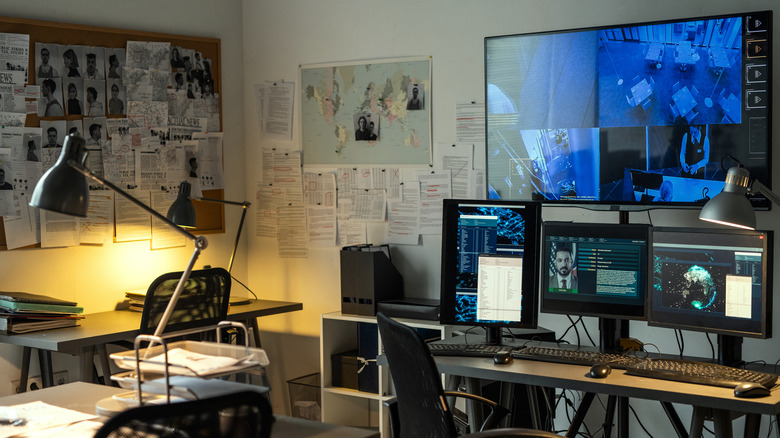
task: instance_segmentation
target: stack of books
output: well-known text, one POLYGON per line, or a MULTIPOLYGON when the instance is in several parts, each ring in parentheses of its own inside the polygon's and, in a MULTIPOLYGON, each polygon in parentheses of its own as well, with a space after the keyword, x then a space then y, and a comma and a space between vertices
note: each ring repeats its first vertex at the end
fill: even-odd
POLYGON ((125 301, 129 306, 129 310, 142 312, 147 291, 147 289, 138 289, 140 290, 126 291, 125 294, 125 301))
POLYGON ((18 292, 0 292, 0 333, 5 335, 51 329, 55 328, 77 326, 79 320, 84 319, 83 308, 78 306, 76 302, 67 301, 37 294, 18 292))

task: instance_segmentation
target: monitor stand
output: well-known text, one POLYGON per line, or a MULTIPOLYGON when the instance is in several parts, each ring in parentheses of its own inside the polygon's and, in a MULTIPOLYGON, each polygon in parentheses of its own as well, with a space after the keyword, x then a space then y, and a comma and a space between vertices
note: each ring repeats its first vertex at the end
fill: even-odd
POLYGON ((599 318, 599 331, 600 335, 599 342, 599 347, 601 352, 618 352, 621 350, 620 339, 629 337, 629 320, 620 320, 609 318, 599 318))
POLYGON ((484 327, 486 339, 485 342, 488 345, 502 345, 502 330, 500 327, 488 326, 484 327))
POLYGON ((730 335, 717 335, 718 355, 718 363, 724 365, 735 367, 741 367, 745 363, 742 359, 742 337, 730 335))

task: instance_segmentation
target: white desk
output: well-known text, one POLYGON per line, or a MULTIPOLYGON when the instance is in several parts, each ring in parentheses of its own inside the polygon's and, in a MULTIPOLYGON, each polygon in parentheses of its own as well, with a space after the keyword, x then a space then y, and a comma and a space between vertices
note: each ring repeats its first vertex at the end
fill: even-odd
MULTIPOLYGON (((39 390, 0 398, 0 406, 7 406, 37 401, 42 401, 50 404, 91 414, 95 414, 95 404, 102 399, 128 390, 83 382, 75 382, 64 385, 46 388, 39 390)), ((376 438, 380 436, 377 431, 348 427, 316 422, 297 418, 275 415, 276 420, 272 429, 272 438, 308 437, 327 438, 376 438)))

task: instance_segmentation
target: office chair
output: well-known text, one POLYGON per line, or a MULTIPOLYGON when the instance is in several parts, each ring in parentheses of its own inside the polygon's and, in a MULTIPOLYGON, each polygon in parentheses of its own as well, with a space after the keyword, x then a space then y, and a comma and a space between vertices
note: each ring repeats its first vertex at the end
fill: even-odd
POLYGON ((485 420, 480 431, 466 436, 477 438, 486 437, 520 436, 525 437, 557 437, 552 432, 518 428, 506 429, 492 429, 509 413, 507 409, 490 400, 474 394, 443 390, 440 375, 427 345, 418 333, 412 328, 392 320, 379 311, 377 315, 378 326, 385 354, 387 358, 396 391, 396 399, 385 402, 390 414, 391 434, 393 438, 408 436, 447 438, 458 436, 452 412, 445 398, 450 396, 461 397, 479 402, 491 408, 491 412, 485 420))
MULTIPOLYGON (((199 270, 193 270, 183 290, 175 308, 163 332, 167 342, 182 340, 202 340, 214 335, 215 331, 206 331, 210 328, 216 328, 217 324, 227 318, 231 284, 230 274, 224 268, 210 268, 199 270)), ((154 333, 181 277, 182 272, 170 272, 159 276, 150 285, 145 296, 140 327, 140 334, 150 335, 154 333)), ((111 373, 105 345, 98 346, 104 379, 108 379, 111 373)), ((133 341, 121 341, 111 343, 126 349, 134 349, 133 341)))
POLYGON ((271 406, 266 397, 256 391, 243 391, 199 400, 159 405, 148 405, 128 409, 117 414, 104 423, 93 438, 172 438, 176 437, 203 438, 226 438, 231 437, 268 438, 274 421, 271 406))
MULTIPOLYGON (((210 268, 199 270, 193 270, 163 332, 164 336, 174 332, 190 333, 203 330, 216 325, 227 318, 231 284, 230 274, 224 268, 210 268)), ((172 272, 161 275, 151 283, 145 297, 140 329, 140 334, 153 334, 158 325, 182 274, 181 272, 172 272)))

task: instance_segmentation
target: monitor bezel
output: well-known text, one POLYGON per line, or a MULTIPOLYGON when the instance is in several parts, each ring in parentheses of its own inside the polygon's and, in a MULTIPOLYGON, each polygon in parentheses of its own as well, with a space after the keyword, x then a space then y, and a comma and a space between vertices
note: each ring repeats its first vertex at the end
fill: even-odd
MULTIPOLYGON (((744 20, 748 16, 758 14, 764 14, 768 17, 767 34, 768 53, 772 54, 773 16, 773 11, 768 9, 699 16, 685 17, 583 27, 494 35, 485 37, 483 43, 483 65, 485 109, 485 146, 490 144, 490 134, 488 100, 488 41, 504 38, 595 31, 615 28, 675 23, 736 17, 740 17, 744 20)), ((692 209, 701 208, 705 202, 665 202, 657 203, 645 201, 625 201, 577 200, 571 199, 555 200, 549 199, 534 193, 531 198, 545 206, 564 207, 578 207, 595 211, 646 211, 660 208, 677 209, 692 209)), ((772 204, 766 197, 759 193, 753 193, 746 195, 754 210, 771 210, 772 204)), ((772 104, 766 108, 768 126, 766 158, 770 164, 772 160, 772 104)), ((771 166, 769 166, 764 184, 771 189, 772 185, 772 177, 771 166)), ((490 199, 515 200, 502 198, 491 198, 490 183, 488 179, 485 188, 487 197, 490 199)), ((772 96, 772 80, 766 83, 768 96, 772 96)), ((771 78, 772 63, 770 56, 767 66, 771 78)), ((486 166, 490 164, 487 156, 490 152, 486 146, 486 166)), ((735 163, 728 162, 720 165, 727 168, 735 163)), ((490 170, 486 168, 486 179, 490 170)))
POLYGON ((440 313, 439 320, 441 324, 464 326, 478 326, 490 328, 508 328, 535 329, 538 325, 538 285, 539 261, 538 254, 541 223, 541 204, 534 201, 516 201, 489 199, 444 199, 443 207, 440 300, 440 313), (531 229, 532 233, 526 236, 523 248, 523 270, 532 273, 528 275, 523 274, 523 300, 529 304, 523 306, 521 317, 521 321, 460 321, 455 318, 455 287, 456 275, 452 275, 454 268, 448 270, 447 266, 457 266, 458 248, 457 238, 458 232, 458 209, 459 205, 470 205, 506 207, 519 206, 531 212, 526 217, 526 223, 529 219, 534 222, 531 227, 526 226, 526 230, 531 229), (447 239, 448 235, 455 239, 447 239))
POLYGON ((773 277, 772 272, 774 261, 774 232, 770 230, 748 230, 733 228, 720 228, 704 227, 700 228, 684 227, 653 227, 651 231, 648 262, 648 269, 651 274, 648 279, 648 285, 650 292, 648 298, 648 326, 701 332, 727 336, 745 337, 761 339, 772 338, 772 281, 773 277), (658 321, 653 305, 654 298, 652 273, 654 268, 653 249, 654 235, 658 232, 672 232, 686 234, 694 233, 699 234, 714 234, 754 236, 759 235, 765 236, 763 250, 764 256, 762 262, 762 275, 765 281, 762 285, 761 302, 763 313, 760 332, 743 331, 732 328, 706 327, 699 325, 686 324, 682 319, 677 322, 658 321))
POLYGON ((647 320, 648 300, 648 285, 649 273, 646 269, 650 243, 649 224, 603 223, 585 223, 554 221, 543 222, 540 255, 541 260, 545 263, 549 254, 547 250, 547 235, 558 228, 575 237, 637 238, 643 238, 646 243, 645 251, 640 253, 640 272, 644 274, 644 278, 640 279, 638 286, 642 288, 642 303, 633 305, 596 302, 588 302, 577 300, 564 300, 551 298, 545 290, 548 283, 547 272, 540 265, 540 291, 539 295, 540 307, 540 313, 573 315, 574 316, 585 316, 621 320, 632 320, 643 321, 647 320))

